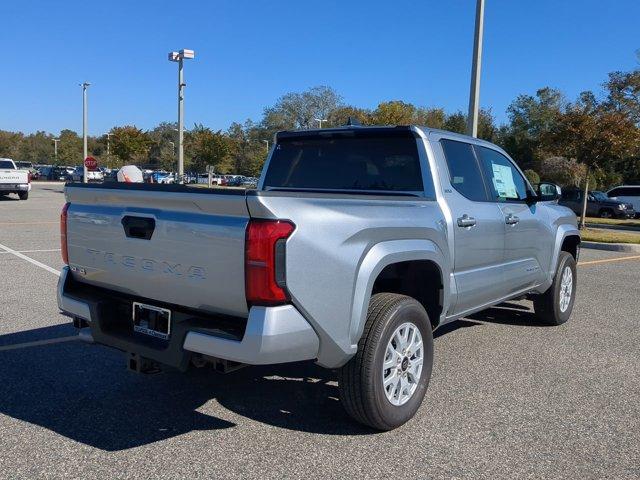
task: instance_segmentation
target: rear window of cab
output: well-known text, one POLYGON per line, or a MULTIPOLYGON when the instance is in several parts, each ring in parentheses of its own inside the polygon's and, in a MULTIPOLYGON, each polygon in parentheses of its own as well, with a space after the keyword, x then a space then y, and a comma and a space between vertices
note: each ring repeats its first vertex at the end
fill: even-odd
POLYGON ((422 194, 424 190, 423 178, 416 138, 409 130, 396 132, 355 133, 350 131, 324 135, 320 133, 307 136, 298 136, 279 138, 271 157, 263 185, 263 189, 322 190, 368 192, 409 192, 422 194))

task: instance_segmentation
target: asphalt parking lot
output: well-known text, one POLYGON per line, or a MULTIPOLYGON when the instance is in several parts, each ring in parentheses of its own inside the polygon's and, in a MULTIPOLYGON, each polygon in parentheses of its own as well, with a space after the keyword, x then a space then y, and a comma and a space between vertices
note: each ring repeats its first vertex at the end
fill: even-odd
POLYGON ((35 184, 28 201, 0 198, 0 478, 50 477, 291 478, 591 478, 640 479, 640 255, 583 250, 580 257, 578 295, 571 322, 557 328, 536 325, 528 302, 512 302, 457 322, 436 332, 434 373, 424 404, 414 420, 394 432, 377 433, 353 423, 340 407, 334 375, 311 364, 250 368, 223 376, 208 370, 140 376, 126 370, 122 353, 77 341, 68 318, 58 313, 55 290, 60 267, 58 215, 63 202, 62 184, 35 184))

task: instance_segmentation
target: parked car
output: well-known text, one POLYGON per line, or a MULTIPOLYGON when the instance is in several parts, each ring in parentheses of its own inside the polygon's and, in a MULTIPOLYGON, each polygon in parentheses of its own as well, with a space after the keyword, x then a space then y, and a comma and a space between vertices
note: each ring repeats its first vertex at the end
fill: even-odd
POLYGON ((128 366, 135 371, 151 371, 163 364, 181 369, 212 363, 217 370, 230 371, 242 364, 270 364, 314 360, 323 367, 338 370, 340 397, 347 412, 359 422, 381 430, 390 430, 408 421, 419 408, 428 386, 433 364, 433 329, 493 305, 528 294, 533 300, 536 320, 556 326, 569 320, 575 299, 580 234, 573 211, 556 203, 560 190, 552 184, 541 184, 536 192, 513 160, 499 147, 476 138, 420 127, 350 127, 277 133, 258 191, 239 189, 196 189, 181 185, 115 184, 70 184, 65 187, 66 201, 61 217, 61 249, 65 266, 61 271, 57 296, 60 309, 73 317, 83 339, 125 351, 128 366))
POLYGON ((0 158, 0 196, 5 196, 12 193, 17 194, 20 200, 27 200, 31 189, 31 176, 29 171, 25 169, 19 169, 13 160, 6 158, 0 158))
POLYGON ((20 161, 16 161, 15 163, 18 169, 28 170, 30 173, 32 181, 38 179, 40 175, 39 171, 35 168, 32 162, 20 161))
POLYGON ((53 166, 46 166, 41 168, 40 172, 41 174, 41 178, 51 181, 67 181, 70 173, 65 167, 53 166))
MULTIPOLYGON (((84 166, 78 166, 73 169, 70 175, 68 175, 67 180, 75 182, 83 182, 84 176, 84 166)), ((101 182, 105 179, 102 171, 98 170, 93 171, 89 170, 87 173, 87 182, 101 182)))
MULTIPOLYGON (((610 198, 604 193, 600 191, 589 191, 587 199, 587 216, 591 217, 610 218, 633 218, 636 214, 632 204, 623 202, 614 198, 610 198)), ((576 215, 581 215, 583 207, 583 199, 584 191, 576 188, 562 189, 562 195, 559 203, 572 209, 576 215)))
POLYGON ((118 169, 111 169, 109 172, 104 174, 103 181, 106 182, 118 182, 117 177, 118 169))
POLYGON ((640 185, 626 185, 622 186, 619 186, 612 189, 607 192, 607 196, 616 200, 627 203, 632 205, 635 212, 635 217, 640 217, 640 185))

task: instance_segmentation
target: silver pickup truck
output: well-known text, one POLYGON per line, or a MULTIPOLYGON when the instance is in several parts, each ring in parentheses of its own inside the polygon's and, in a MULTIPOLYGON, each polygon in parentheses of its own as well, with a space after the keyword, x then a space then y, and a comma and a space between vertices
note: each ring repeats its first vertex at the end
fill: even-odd
POLYGON ((65 189, 67 202, 61 215, 62 251, 65 264, 58 286, 58 307, 73 318, 84 339, 126 351, 129 367, 140 372, 162 364, 180 369, 212 363, 217 370, 230 370, 241 364, 268 364, 312 360, 327 368, 338 369, 341 398, 347 412, 361 423, 386 431, 407 422, 420 406, 430 379, 433 362, 433 330, 459 318, 513 298, 530 297, 540 321, 557 326, 569 319, 576 293, 576 266, 580 241, 574 212, 557 204, 560 189, 549 183, 533 188, 505 151, 488 142, 448 132, 418 127, 348 127, 278 133, 256 190, 200 189, 178 185, 118 184, 68 184, 65 189))

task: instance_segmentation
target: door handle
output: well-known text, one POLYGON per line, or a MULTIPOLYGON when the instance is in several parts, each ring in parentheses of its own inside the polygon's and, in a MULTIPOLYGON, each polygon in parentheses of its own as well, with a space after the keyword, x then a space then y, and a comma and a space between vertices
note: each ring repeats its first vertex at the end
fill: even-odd
POLYGON ((508 214, 505 218, 505 221, 507 225, 513 225, 517 224, 520 220, 519 217, 516 216, 512 214, 508 214))
POLYGON ((471 227, 476 225, 476 219, 472 217, 470 217, 466 214, 462 215, 464 216, 458 218, 457 221, 457 225, 460 227, 471 227))

